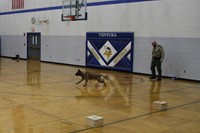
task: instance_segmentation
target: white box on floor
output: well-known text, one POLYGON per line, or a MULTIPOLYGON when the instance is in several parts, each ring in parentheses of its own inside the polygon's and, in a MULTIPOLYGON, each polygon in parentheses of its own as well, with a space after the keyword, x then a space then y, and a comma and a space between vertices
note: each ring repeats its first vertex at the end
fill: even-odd
POLYGON ((168 105, 168 103, 164 101, 154 101, 153 104, 153 108, 155 109, 162 110, 166 110, 168 105))
POLYGON ((103 125, 104 119, 104 118, 99 116, 93 115, 91 116, 87 116, 86 119, 86 125, 87 125, 91 127, 98 127, 103 125))

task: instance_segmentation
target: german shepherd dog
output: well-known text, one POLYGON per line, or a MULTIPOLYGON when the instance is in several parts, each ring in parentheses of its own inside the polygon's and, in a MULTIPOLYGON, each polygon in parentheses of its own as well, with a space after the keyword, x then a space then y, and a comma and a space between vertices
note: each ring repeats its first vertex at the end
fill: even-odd
POLYGON ((86 86, 89 79, 90 80, 96 80, 100 83, 103 83, 106 87, 105 79, 109 80, 108 79, 108 76, 94 74, 87 72, 82 72, 82 71, 78 69, 78 70, 75 75, 78 76, 80 76, 82 78, 79 82, 75 83, 78 84, 82 82, 84 79, 85 81, 85 85, 82 86, 86 86))

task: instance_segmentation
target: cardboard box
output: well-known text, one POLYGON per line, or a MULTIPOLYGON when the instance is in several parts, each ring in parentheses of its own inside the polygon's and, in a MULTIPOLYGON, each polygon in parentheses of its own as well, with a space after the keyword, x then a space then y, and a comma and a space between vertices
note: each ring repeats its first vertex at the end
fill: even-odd
POLYGON ((166 110, 168 106, 168 103, 164 101, 154 101, 153 104, 153 108, 155 109, 162 110, 166 110))
POLYGON ((98 127, 103 125, 104 119, 104 118, 99 116, 93 115, 91 116, 87 116, 86 119, 86 125, 87 125, 91 127, 98 127))

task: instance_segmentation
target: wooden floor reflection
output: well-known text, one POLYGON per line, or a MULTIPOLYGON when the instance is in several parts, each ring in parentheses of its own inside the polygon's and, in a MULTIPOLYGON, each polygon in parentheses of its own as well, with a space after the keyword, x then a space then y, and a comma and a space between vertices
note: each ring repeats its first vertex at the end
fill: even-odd
POLYGON ((144 75, 135 74, 93 69, 89 68, 79 67, 47 63, 42 62, 21 60, 17 61, 7 58, 0 58, 0 133, 68 133, 72 132, 93 133, 190 133, 200 133, 200 86, 199 82, 175 80, 164 78, 161 82, 155 81, 150 81, 148 76, 144 75), (94 81, 89 81, 87 87, 83 87, 84 83, 74 84, 81 79, 74 75, 78 68, 84 71, 108 75, 110 79, 105 86, 94 81), (97 128, 91 128, 85 124, 85 118, 90 115, 96 115, 104 117, 104 126, 97 128), (153 109, 152 103, 157 100, 168 101, 168 110, 160 111, 153 109))

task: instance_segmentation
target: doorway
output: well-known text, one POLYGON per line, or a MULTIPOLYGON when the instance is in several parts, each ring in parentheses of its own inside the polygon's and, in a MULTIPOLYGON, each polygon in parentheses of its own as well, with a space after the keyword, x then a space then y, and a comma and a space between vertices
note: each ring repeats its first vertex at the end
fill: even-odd
POLYGON ((41 33, 27 33, 27 59, 34 60, 40 60, 41 52, 41 33))

